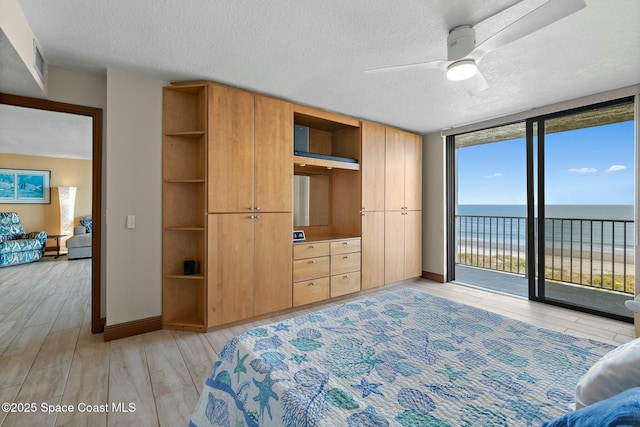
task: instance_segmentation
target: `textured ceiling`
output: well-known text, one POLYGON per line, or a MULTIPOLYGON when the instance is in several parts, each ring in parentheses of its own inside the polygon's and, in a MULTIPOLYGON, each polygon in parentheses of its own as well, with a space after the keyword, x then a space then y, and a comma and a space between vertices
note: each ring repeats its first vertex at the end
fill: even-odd
POLYGON ((544 2, 540 0, 348 0, 122 0, 100 1, 72 0, 18 0, 50 64, 62 68, 99 73, 110 67, 171 81, 209 79, 422 133, 430 132, 640 83, 640 0, 586 0, 587 8, 513 43, 489 53, 478 65, 489 84, 489 89, 473 97, 437 70, 410 70, 378 74, 363 74, 364 69, 446 58, 447 31, 461 24, 476 24, 478 43, 544 2))

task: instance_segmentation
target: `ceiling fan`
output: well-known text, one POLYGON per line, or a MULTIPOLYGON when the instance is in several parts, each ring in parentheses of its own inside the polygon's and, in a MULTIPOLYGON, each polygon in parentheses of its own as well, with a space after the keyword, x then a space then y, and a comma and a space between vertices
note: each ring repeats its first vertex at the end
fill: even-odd
POLYGON ((455 27, 449 33, 447 40, 447 60, 439 60, 378 68, 364 71, 368 73, 386 72, 421 67, 446 71, 447 78, 452 81, 460 81, 470 94, 474 95, 488 88, 487 82, 476 66, 488 52, 508 44, 564 18, 586 7, 584 0, 550 0, 496 33, 476 46, 475 31, 472 26, 466 25, 455 27))

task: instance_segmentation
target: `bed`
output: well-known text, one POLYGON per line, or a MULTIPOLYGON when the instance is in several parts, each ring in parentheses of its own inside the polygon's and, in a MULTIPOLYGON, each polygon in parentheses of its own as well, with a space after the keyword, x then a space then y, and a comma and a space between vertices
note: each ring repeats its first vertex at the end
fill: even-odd
POLYGON ((372 296, 249 330, 235 337, 224 346, 207 379, 190 421, 191 426, 478 426, 538 426, 569 411, 576 384, 589 367, 614 347, 608 344, 566 335, 412 289, 404 289, 372 296))

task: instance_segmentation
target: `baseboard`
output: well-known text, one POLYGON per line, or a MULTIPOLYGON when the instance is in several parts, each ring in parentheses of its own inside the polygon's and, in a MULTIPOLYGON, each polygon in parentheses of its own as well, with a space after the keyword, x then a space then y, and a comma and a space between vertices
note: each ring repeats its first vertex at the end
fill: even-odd
POLYGON ((107 342, 113 340, 150 332, 162 329, 162 316, 156 316, 148 318, 112 325, 108 325, 104 327, 104 341, 107 342))
POLYGON ((445 283, 444 275, 442 274, 433 273, 433 272, 422 271, 422 275, 421 277, 425 279, 430 280, 441 283, 445 283))

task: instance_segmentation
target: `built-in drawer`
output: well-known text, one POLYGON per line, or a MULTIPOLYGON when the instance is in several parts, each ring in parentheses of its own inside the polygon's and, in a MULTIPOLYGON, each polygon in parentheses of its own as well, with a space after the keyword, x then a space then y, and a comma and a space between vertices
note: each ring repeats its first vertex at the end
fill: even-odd
POLYGON ((361 260, 361 255, 358 251, 357 253, 348 253, 337 255, 331 255, 331 275, 334 275, 352 272, 360 270, 361 260))
POLYGON ((360 291, 361 290, 360 279, 360 271, 335 275, 331 277, 331 287, 330 294, 331 298, 335 297, 360 291))
POLYGON ((319 257, 324 256, 328 256, 330 253, 330 246, 328 242, 324 242, 322 243, 311 243, 297 244, 293 246, 293 257, 295 260, 309 258, 319 257))
POLYGON ((329 268, 330 257, 326 256, 325 257, 321 257, 297 260, 293 260, 293 281, 297 282, 314 279, 322 277, 326 277, 330 275, 330 266, 329 268))
POLYGON ((324 277, 322 278, 299 282, 293 284, 293 305, 298 306, 312 303, 328 299, 330 294, 330 277, 324 277))
POLYGON ((361 239, 352 239, 350 240, 335 241, 331 242, 331 255, 336 255, 345 253, 360 252, 361 250, 361 239))

